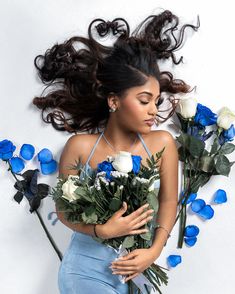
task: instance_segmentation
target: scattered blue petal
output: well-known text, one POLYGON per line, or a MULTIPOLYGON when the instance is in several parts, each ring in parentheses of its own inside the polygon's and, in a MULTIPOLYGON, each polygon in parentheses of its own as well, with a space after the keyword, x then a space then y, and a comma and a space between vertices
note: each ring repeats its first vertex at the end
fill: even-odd
POLYGON ((20 154, 22 158, 23 157, 26 160, 31 160, 33 158, 35 151, 35 149, 33 145, 29 144, 23 144, 20 150, 20 154))
MULTIPOLYGON (((191 203, 195 198, 196 200, 197 194, 198 193, 191 193, 188 198, 186 202, 186 204, 187 204, 191 203)), ((184 192, 181 192, 180 197, 182 198, 184 194, 184 192)), ((181 203, 184 204, 185 202, 185 198, 183 198, 181 203)))
POLYGON ((214 201, 215 203, 220 204, 226 202, 227 202, 227 196, 225 191, 221 189, 219 189, 215 192, 214 201))
POLYGON ((180 263, 182 262, 182 259, 180 255, 169 255, 167 258, 167 260, 169 264, 171 267, 175 267, 180 263))
POLYGON ((185 237, 194 237, 198 235, 200 230, 199 229, 196 225, 189 225, 185 227, 184 234, 185 237))
POLYGON ((41 170, 42 174, 47 175, 52 173, 56 171, 57 167, 57 162, 54 160, 49 161, 51 162, 46 163, 42 163, 40 164, 41 168, 41 170))
POLYGON ((194 200, 191 204, 191 209, 192 211, 197 213, 198 212, 206 205, 205 201, 202 199, 198 199, 194 200))
POLYGON ((38 154, 38 160, 42 163, 48 163, 52 161, 53 160, 53 156, 51 151, 49 149, 45 148, 41 150, 38 154))
POLYGON ((187 199, 187 204, 188 204, 196 199, 197 195, 197 193, 191 193, 189 196, 188 201, 187 199))
POLYGON ((25 167, 24 161, 20 158, 18 157, 14 157, 10 158, 9 162, 11 166, 12 170, 14 173, 18 173, 22 171, 25 167))
POLYGON ((210 219, 214 216, 214 212, 213 208, 209 205, 205 205, 198 213, 198 215, 199 215, 205 219, 210 219))
POLYGON ((194 246, 197 241, 197 237, 187 237, 185 238, 184 239, 185 243, 189 246, 192 247, 190 246, 194 246))

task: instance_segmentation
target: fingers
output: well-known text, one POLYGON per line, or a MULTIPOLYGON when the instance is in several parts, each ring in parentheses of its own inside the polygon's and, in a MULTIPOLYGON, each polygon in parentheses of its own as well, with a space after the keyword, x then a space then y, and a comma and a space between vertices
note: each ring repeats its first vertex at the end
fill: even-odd
POLYGON ((129 235, 143 234, 148 232, 150 230, 146 229, 141 229, 137 230, 134 230, 129 233, 129 235))
POLYGON ((134 229, 139 227, 143 225, 153 218, 152 212, 153 214, 154 210, 153 209, 149 209, 149 210, 143 213, 138 217, 131 222, 131 225, 138 225, 132 228, 134 228, 134 229))
POLYGON ((125 282, 127 282, 129 280, 134 278, 139 275, 139 273, 135 273, 131 275, 126 278, 125 277, 125 282))
POLYGON ((144 212, 145 212, 145 209, 149 206, 148 202, 147 204, 145 204, 139 208, 138 209, 127 216, 126 217, 128 220, 129 221, 135 220, 140 215, 144 212))

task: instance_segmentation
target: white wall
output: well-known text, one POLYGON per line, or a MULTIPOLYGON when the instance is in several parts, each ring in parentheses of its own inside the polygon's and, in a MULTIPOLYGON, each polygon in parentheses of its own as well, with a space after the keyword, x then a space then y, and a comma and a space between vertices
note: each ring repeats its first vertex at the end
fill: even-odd
MULTIPOLYGON (((33 97, 40 94, 43 88, 36 77, 36 73, 33 63, 34 56, 43 53, 56 42, 61 42, 76 34, 85 34, 90 21, 96 17, 112 20, 116 17, 125 17, 132 28, 147 16, 155 12, 158 7, 171 10, 185 22, 195 24, 199 13, 201 23, 201 27, 197 33, 190 34, 182 50, 176 53, 179 58, 183 54, 185 63, 174 68, 178 78, 182 78, 193 86, 197 85, 197 91, 193 94, 202 103, 210 107, 215 111, 225 105, 235 109, 235 102, 233 90, 234 82, 233 71, 235 67, 234 52, 234 12, 231 1, 215 2, 175 0, 153 0, 136 2, 123 0, 116 1, 50 0, 44 1, 46 0, 2 1, 0 12, 0 66, 0 140, 7 139, 12 140, 17 147, 17 153, 24 142, 34 144, 37 152, 45 147, 51 149, 57 161, 69 134, 57 132, 49 125, 44 124, 41 120, 40 113, 31 103, 33 97)), ((212 220, 204 222, 194 215, 189 216, 188 224, 197 224, 201 230, 197 244, 191 248, 176 249, 177 241, 178 225, 172 230, 172 235, 158 260, 159 264, 166 266, 166 257, 170 254, 182 254, 182 263, 169 271, 169 283, 167 287, 162 286, 163 294, 202 294, 215 293, 230 294, 234 292, 234 287, 232 271, 235 258, 234 213, 234 189, 235 169, 234 166, 229 178, 216 175, 198 195, 210 203, 213 192, 220 188, 227 190, 228 200, 226 204, 214 206, 215 215, 212 220)), ((57 276, 59 261, 44 234, 36 216, 29 213, 26 200, 19 205, 11 199, 16 191, 13 187, 14 182, 2 161, 0 164, 0 181, 1 185, 0 202, 1 211, 0 218, 0 294, 57 294, 57 276)), ((69 241, 71 231, 59 223, 53 228, 47 218, 48 213, 54 210, 53 201, 49 198, 43 202, 40 210, 50 231, 61 250, 64 251, 69 241)), ((56 174, 52 176, 40 176, 39 181, 54 185, 56 174)), ((27 168, 37 168, 38 162, 28 163, 27 168)), ((229 158, 235 160, 235 154, 229 158)))

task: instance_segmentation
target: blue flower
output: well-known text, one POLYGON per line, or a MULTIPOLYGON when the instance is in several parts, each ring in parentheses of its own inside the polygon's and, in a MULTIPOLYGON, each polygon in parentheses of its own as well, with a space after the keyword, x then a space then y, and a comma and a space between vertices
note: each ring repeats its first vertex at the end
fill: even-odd
POLYGON ((23 144, 20 150, 20 153, 21 157, 25 159, 26 160, 31 160, 33 158, 35 151, 35 149, 33 145, 29 144, 23 144))
POLYGON ((133 169, 132 169, 135 174, 138 174, 139 172, 141 163, 142 157, 137 155, 132 155, 132 157, 133 169))
POLYGON ((0 159, 4 160, 8 160, 9 159, 13 156, 13 152, 14 152, 16 148, 11 141, 4 139, 6 140, 0 141, 0 159))
POLYGON ((187 227, 186 225, 184 232, 184 236, 189 237, 194 237, 198 235, 200 230, 199 229, 196 225, 188 225, 187 227))
POLYGON ((97 165, 97 172, 102 172, 102 171, 106 172, 106 178, 111 179, 111 174, 110 176, 111 171, 114 171, 114 169, 111 162, 105 161, 102 162, 97 165))
POLYGON ((207 126, 211 125, 216 124, 217 120, 217 114, 213 113, 209 108, 199 103, 197 105, 197 110, 196 114, 194 118, 195 123, 196 123, 203 126, 207 126))
POLYGON ((56 171, 57 167, 57 163, 56 161, 52 159, 50 162, 42 163, 41 161, 40 165, 42 174, 47 175, 52 173, 56 171))
POLYGON ((227 202, 227 198, 226 193, 224 190, 220 189, 219 189, 215 192, 214 201, 214 202, 220 204, 226 202, 227 202))
POLYGON ((18 173, 22 171, 25 167, 24 161, 21 158, 17 157, 13 157, 9 159, 9 162, 11 166, 12 170, 14 173, 18 173))
POLYGON ((169 264, 171 267, 175 267, 180 263, 182 262, 182 259, 180 255, 169 255, 167 258, 167 260, 169 264))
POLYGON ((214 211, 210 205, 205 205, 198 213, 198 215, 204 218, 205 219, 211 219, 214 215, 214 211))
POLYGON ((233 123, 228 130, 223 130, 219 137, 219 141, 220 145, 221 145, 228 141, 233 141, 235 136, 235 129, 233 123))
POLYGON ((198 212, 206 205, 205 201, 202 199, 198 199, 194 200, 191 204, 191 207, 192 211, 197 213, 198 212))
POLYGON ((37 156, 39 161, 42 163, 48 163, 52 161, 53 160, 53 156, 50 150, 46 148, 43 149, 39 152, 37 156))
POLYGON ((197 241, 197 237, 193 236, 195 237, 188 237, 184 238, 185 243, 189 246, 191 247, 194 246, 197 241))

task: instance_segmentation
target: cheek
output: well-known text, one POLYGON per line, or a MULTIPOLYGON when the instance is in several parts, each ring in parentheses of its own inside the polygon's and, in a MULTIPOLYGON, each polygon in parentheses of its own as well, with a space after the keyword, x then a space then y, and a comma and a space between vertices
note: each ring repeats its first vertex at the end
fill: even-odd
POLYGON ((134 117, 139 118, 143 115, 144 111, 144 109, 142 105, 137 101, 137 102, 128 103, 127 102, 123 108, 123 114, 125 114, 126 118, 130 117, 132 118, 134 117))

